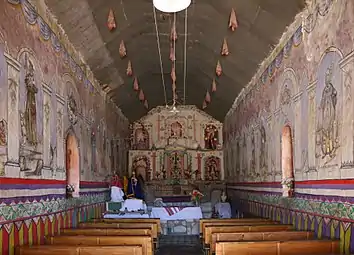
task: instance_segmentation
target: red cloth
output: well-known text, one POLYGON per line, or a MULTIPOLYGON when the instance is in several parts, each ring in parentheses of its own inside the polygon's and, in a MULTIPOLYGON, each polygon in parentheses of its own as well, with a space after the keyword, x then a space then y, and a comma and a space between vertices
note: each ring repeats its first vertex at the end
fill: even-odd
POLYGON ((123 186, 120 180, 119 176, 113 176, 111 182, 111 186, 115 186, 120 188, 123 189, 123 186))

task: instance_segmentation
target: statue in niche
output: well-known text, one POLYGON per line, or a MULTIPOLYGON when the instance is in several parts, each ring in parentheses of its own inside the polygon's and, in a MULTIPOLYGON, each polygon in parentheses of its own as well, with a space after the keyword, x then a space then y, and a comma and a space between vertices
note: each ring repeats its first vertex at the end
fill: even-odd
POLYGON ((251 139, 251 158, 250 163, 251 171, 254 172, 256 167, 256 163, 255 146, 255 137, 254 132, 252 132, 251 139))
POLYGON ((21 136, 21 145, 24 145, 26 143, 27 137, 27 132, 25 120, 25 114, 21 112, 20 113, 20 120, 21 136))
POLYGON ((182 137, 182 131, 183 127, 182 126, 179 122, 175 122, 171 124, 171 137, 175 137, 180 138, 182 137))
POLYGON ((289 88, 288 87, 287 83, 285 83, 284 86, 281 96, 281 105, 286 105, 290 104, 291 100, 291 92, 289 88))
POLYGON ((24 115, 26 131, 26 136, 27 142, 31 145, 36 145, 37 141, 37 122, 36 124, 37 119, 36 96, 38 92, 38 90, 35 84, 34 68, 32 63, 31 61, 27 59, 25 69, 26 67, 25 85, 27 90, 26 99, 25 111, 24 115))
POLYGON ((264 126, 261 126, 260 129, 260 161, 259 166, 260 164, 260 169, 261 171, 265 171, 267 167, 267 161, 266 163, 267 157, 267 147, 266 132, 264 126))
POLYGON ((72 93, 68 98, 67 111, 68 109, 68 117, 71 124, 74 125, 76 124, 78 120, 77 115, 77 105, 73 95, 72 93))
POLYGON ((247 171, 247 143, 246 136, 244 133, 243 140, 242 148, 243 146, 242 153, 242 172, 245 174, 247 171))
POLYGON ((206 179, 210 181, 213 181, 220 180, 220 160, 219 158, 214 156, 211 156, 207 158, 205 163, 206 171, 206 179))
POLYGON ((316 155, 316 157, 320 157, 324 158, 328 156, 333 159, 336 155, 336 151, 338 147, 338 138, 337 119, 336 115, 337 97, 337 92, 332 83, 334 64, 333 66, 333 62, 326 71, 325 76, 325 86, 323 90, 319 108, 319 114, 317 134, 316 140, 317 144, 321 149, 321 155, 316 155))
POLYGON ((7 122, 3 119, 1 120, 0 121, 0 146, 6 146, 7 144, 7 122))
POLYGON ((149 148, 149 137, 148 133, 146 129, 142 127, 143 128, 137 128, 135 131, 135 145, 136 149, 141 150, 145 150, 149 148))
POLYGON ((218 142, 218 132, 217 128, 213 125, 207 125, 204 132, 205 136, 204 134, 205 145, 205 149, 214 150, 217 148, 218 142))

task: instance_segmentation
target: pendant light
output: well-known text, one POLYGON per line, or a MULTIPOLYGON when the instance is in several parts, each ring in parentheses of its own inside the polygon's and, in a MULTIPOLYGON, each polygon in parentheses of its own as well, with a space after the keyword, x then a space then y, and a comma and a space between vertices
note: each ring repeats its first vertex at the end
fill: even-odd
POLYGON ((190 6, 191 2, 191 0, 153 0, 153 3, 154 7, 160 11, 167 13, 175 13, 183 10, 188 8, 190 6))

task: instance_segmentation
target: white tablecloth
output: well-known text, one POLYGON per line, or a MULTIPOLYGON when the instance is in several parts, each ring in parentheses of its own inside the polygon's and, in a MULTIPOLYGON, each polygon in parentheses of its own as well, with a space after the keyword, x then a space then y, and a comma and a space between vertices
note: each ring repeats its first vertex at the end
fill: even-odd
MULTIPOLYGON (((195 219, 199 219, 203 218, 202 212, 200 207, 188 207, 177 209, 173 215, 169 215, 168 211, 163 207, 153 207, 151 213, 151 218, 159 218, 162 220, 178 220, 195 219)), ((168 209, 173 209, 173 206, 168 209)))
POLYGON ((121 214, 117 213, 118 214, 110 213, 109 214, 105 214, 103 217, 103 218, 108 219, 113 219, 130 218, 150 218, 148 214, 132 213, 121 214))

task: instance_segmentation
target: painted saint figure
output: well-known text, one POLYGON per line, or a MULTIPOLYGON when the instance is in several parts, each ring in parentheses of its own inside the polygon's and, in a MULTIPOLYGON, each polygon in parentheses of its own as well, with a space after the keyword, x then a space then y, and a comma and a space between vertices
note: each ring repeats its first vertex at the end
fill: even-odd
POLYGON ((128 188, 127 197, 129 198, 144 199, 143 188, 142 189, 143 182, 142 178, 137 178, 135 173, 133 170, 132 176, 129 181, 128 184, 128 188))
POLYGON ((123 186, 119 177, 117 173, 114 173, 114 174, 112 177, 110 185, 111 187, 111 201, 114 202, 120 202, 124 200, 123 197, 124 197, 123 186))
POLYGON ((322 158, 327 156, 334 157, 334 154, 337 148, 337 133, 336 116, 337 96, 337 92, 332 83, 333 73, 333 67, 334 69, 333 62, 327 70, 325 76, 325 86, 323 90, 321 99, 320 104, 320 109, 319 128, 317 132, 318 136, 317 142, 320 144, 322 153, 322 158))
POLYGON ((266 134, 264 126, 261 126, 260 131, 260 169, 261 171, 265 171, 267 165, 266 162, 266 153, 267 149, 266 146, 266 134))
POLYGON ((208 125, 205 130, 205 148, 208 149, 215 150, 217 146, 218 142, 218 132, 215 126, 211 125, 208 125))
POLYGON ((27 91, 25 111, 25 118, 26 130, 27 140, 30 145, 35 145, 37 142, 37 122, 36 124, 37 118, 36 99, 36 95, 38 92, 38 90, 35 84, 34 69, 32 62, 28 59, 26 62, 27 67, 26 68, 26 72, 25 83, 27 91))
POLYGON ((7 124, 5 120, 3 119, 1 120, 0 121, 0 146, 6 146, 7 142, 7 124))

